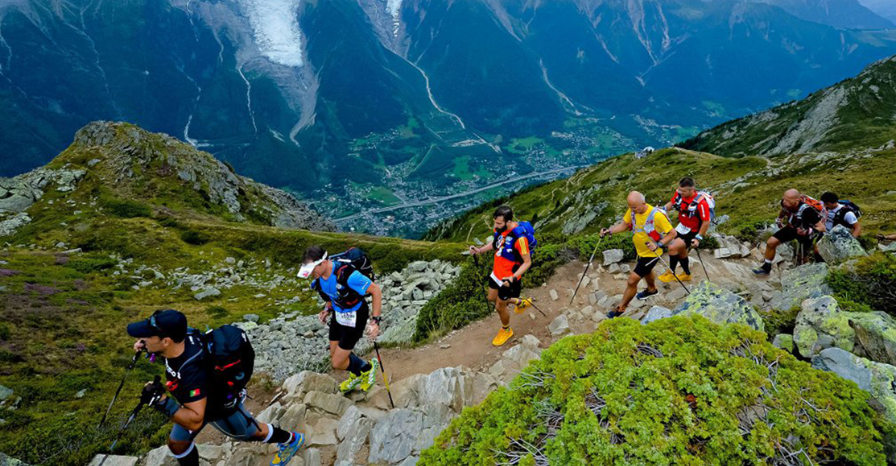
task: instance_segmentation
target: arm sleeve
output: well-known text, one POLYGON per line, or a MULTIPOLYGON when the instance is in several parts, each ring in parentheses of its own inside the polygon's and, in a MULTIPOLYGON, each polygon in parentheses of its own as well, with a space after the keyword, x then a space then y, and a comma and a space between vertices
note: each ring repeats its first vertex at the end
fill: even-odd
POLYGON ((530 254, 530 248, 527 237, 521 237, 516 240, 515 247, 521 255, 525 255, 530 254))
POLYGON ((845 216, 844 217, 845 221, 850 225, 853 225, 858 222, 858 218, 856 216, 853 212, 847 212, 845 216))
POLYGON ((371 280, 361 273, 355 270, 350 276, 347 282, 348 286, 363 296, 367 294, 367 290, 372 283, 371 280))

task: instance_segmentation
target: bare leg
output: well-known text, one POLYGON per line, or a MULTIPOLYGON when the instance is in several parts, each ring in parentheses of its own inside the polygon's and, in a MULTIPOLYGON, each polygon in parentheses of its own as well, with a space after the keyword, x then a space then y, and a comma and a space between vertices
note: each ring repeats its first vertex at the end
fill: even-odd
POLYGON ((496 308, 500 318, 502 325, 505 327, 509 326, 510 320, 510 316, 508 310, 508 301, 500 300, 500 298, 497 302, 496 308))
POLYGON ((619 306, 620 311, 624 311, 628 305, 634 297, 637 292, 637 286, 641 279, 641 277, 632 271, 627 281, 626 288, 624 292, 622 301, 619 306))

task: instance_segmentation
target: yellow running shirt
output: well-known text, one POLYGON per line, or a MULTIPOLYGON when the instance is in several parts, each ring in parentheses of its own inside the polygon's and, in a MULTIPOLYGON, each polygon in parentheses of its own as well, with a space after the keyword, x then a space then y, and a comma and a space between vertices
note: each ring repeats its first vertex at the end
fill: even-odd
MULTIPOLYGON (((636 229, 641 230, 634 234, 633 239, 638 256, 643 257, 656 257, 663 254, 663 250, 659 249, 655 252, 651 251, 645 243, 652 240, 647 233, 643 231, 646 222, 650 214, 655 208, 647 203, 647 210, 642 214, 635 214, 636 229)), ((654 223, 653 228, 662 236, 668 234, 673 228, 667 216, 662 211, 658 211, 654 217, 654 223)), ((624 223, 631 225, 632 209, 628 209, 623 217, 624 223)))

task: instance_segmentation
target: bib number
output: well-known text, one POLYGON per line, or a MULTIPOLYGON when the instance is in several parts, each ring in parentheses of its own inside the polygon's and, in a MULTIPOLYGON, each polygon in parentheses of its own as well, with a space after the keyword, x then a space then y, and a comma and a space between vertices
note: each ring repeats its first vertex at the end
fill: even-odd
POLYGON ((680 224, 676 227, 676 231, 681 235, 685 235, 691 233, 691 229, 687 227, 682 224, 680 224))
POLYGON ((355 327, 357 319, 357 311, 352 311, 350 312, 335 312, 336 321, 341 325, 349 327, 355 327))

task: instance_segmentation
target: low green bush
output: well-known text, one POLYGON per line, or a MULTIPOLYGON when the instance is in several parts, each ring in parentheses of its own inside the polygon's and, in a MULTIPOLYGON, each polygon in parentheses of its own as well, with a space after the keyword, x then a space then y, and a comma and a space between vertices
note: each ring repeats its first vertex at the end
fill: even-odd
POLYGON ((181 240, 188 244, 199 246, 206 244, 211 240, 210 236, 204 233, 189 229, 188 229, 181 232, 180 235, 181 240))
POLYGON ((112 215, 123 218, 151 217, 152 213, 151 208, 142 203, 135 201, 126 199, 122 200, 114 199, 106 199, 102 202, 104 206, 112 215))
POLYGON ((103 270, 111 269, 117 264, 116 260, 106 257, 101 257, 99 258, 84 258, 71 260, 65 264, 66 267, 71 268, 81 273, 86 274, 103 270))
POLYGON ((550 347, 509 385, 490 394, 482 404, 465 409, 420 457, 419 466, 443 466, 515 464, 530 466, 549 464, 652 465, 836 464, 841 465, 886 465, 883 438, 895 431, 868 403, 869 394, 833 374, 816 370, 766 342, 765 334, 741 325, 718 326, 699 316, 666 318, 646 326, 625 318, 606 321, 593 334, 568 337, 550 347))
POLYGON ((801 309, 797 305, 788 310, 764 309, 758 310, 764 324, 765 333, 768 335, 769 339, 773 339, 775 335, 783 333, 786 334, 793 334, 797 316, 801 309))
POLYGON ((877 310, 886 312, 891 315, 896 316, 896 257, 885 253, 879 252, 860 259, 854 267, 844 267, 833 269, 828 273, 827 282, 834 292, 839 302, 847 303, 850 310, 857 311, 877 310))

